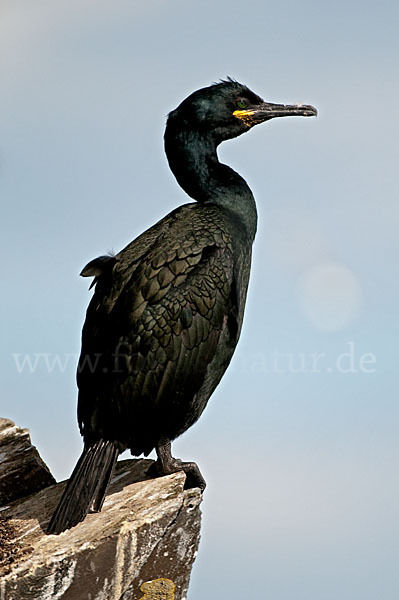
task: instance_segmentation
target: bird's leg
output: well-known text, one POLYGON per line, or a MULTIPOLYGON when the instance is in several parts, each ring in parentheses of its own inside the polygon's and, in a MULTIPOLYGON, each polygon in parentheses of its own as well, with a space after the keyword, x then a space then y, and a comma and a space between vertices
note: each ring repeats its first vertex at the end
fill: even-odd
POLYGON ((174 473, 183 470, 186 475, 185 489, 199 487, 202 491, 206 488, 206 483, 196 463, 192 462, 184 462, 171 456, 171 441, 165 437, 159 440, 156 446, 157 460, 149 469, 148 474, 152 475, 155 474, 159 476, 174 473))

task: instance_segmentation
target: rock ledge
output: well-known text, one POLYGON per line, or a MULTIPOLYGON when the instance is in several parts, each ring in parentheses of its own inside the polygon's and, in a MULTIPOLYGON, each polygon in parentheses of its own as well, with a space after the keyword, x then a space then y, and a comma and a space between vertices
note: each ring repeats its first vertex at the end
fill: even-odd
POLYGON ((17 500, 0 510, 0 600, 113 600, 185 600, 192 566, 197 552, 200 534, 200 510, 201 494, 198 489, 184 490, 185 474, 179 473, 156 479, 148 479, 146 472, 152 460, 119 460, 101 513, 89 514, 81 524, 59 535, 46 535, 45 529, 66 483, 52 485, 26 498, 17 500))

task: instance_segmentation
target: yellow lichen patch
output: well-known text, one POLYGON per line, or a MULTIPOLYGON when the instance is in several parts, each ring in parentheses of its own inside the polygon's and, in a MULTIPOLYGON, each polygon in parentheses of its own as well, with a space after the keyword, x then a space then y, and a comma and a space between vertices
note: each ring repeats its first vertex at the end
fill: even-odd
POLYGON ((139 600, 174 600, 175 595, 174 594, 175 587, 174 583, 170 580, 165 578, 161 578, 143 583, 140 587, 140 590, 145 594, 139 600))
POLYGON ((251 110, 237 110, 233 112, 233 115, 237 118, 241 120, 249 127, 250 127, 255 124, 254 123, 252 119, 252 117, 255 113, 255 111, 251 110))

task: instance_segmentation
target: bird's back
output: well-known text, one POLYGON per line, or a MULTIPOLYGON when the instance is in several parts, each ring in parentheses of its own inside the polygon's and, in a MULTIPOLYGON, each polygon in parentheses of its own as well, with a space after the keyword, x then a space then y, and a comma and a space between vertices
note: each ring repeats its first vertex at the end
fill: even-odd
POLYGON ((82 351, 78 369, 79 403, 78 410, 81 429, 87 443, 99 438, 117 440, 122 448, 130 448, 133 454, 149 453, 162 435, 173 440, 197 420, 228 365, 235 348, 240 332, 249 272, 251 245, 246 243, 239 224, 229 212, 215 205, 187 204, 174 211, 144 233, 114 257, 102 263, 91 262, 83 275, 97 274, 96 290, 88 309, 82 337, 82 351))

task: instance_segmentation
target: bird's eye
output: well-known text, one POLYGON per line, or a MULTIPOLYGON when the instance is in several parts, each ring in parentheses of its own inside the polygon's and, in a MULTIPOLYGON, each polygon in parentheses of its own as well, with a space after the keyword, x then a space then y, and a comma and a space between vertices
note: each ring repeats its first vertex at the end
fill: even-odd
POLYGON ((239 109, 243 109, 247 107, 248 103, 245 99, 241 98, 237 100, 236 101, 236 105, 239 109))

